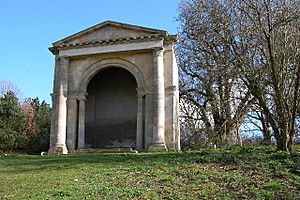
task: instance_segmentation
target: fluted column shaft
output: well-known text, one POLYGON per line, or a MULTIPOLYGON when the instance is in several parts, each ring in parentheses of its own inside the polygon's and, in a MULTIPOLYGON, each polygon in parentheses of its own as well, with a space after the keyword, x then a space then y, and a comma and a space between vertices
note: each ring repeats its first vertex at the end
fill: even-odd
POLYGON ((56 80, 54 88, 54 94, 56 99, 55 103, 55 107, 54 114, 55 115, 57 120, 51 122, 55 124, 53 126, 56 133, 52 133, 56 135, 56 144, 50 150, 49 148, 49 153, 58 154, 67 154, 68 152, 66 146, 66 136, 67 114, 67 108, 66 101, 68 81, 68 69, 69 61, 67 57, 61 57, 56 59, 57 64, 56 62, 56 80))
POLYGON ((153 128, 153 138, 152 143, 149 148, 149 151, 162 150, 166 150, 165 139, 164 124, 165 126, 165 95, 164 74, 163 49, 162 48, 155 48, 154 51, 153 55, 154 71, 154 116, 153 120, 154 124, 153 128))

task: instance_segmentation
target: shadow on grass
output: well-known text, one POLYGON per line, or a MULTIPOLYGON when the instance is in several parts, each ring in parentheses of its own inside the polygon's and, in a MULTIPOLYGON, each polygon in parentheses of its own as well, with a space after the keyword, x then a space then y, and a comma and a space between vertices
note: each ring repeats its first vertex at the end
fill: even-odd
POLYGON ((140 153, 136 154, 128 153, 84 153, 55 156, 42 156, 22 155, 0 156, 0 166, 3 166, 1 171, 5 168, 5 173, 28 173, 45 170, 59 170, 73 168, 85 164, 92 164, 99 165, 99 167, 108 166, 112 167, 120 165, 125 166, 137 166, 170 165, 170 166, 174 165, 197 164, 202 165, 210 164, 235 165, 251 163, 251 164, 273 160, 278 162, 285 163, 287 159, 291 161, 293 166, 300 166, 300 153, 298 152, 291 154, 284 152, 275 152, 274 148, 266 147, 259 148, 255 147, 236 147, 232 148, 209 150, 209 149, 197 151, 189 151, 178 153, 174 152, 160 153, 140 153))
POLYGON ((162 163, 165 161, 169 161, 175 158, 180 158, 180 153, 144 153, 140 154, 110 153, 81 153, 77 154, 73 154, 56 156, 46 156, 20 155, 0 156, 0 165, 7 169, 5 171, 6 173, 27 172, 29 173, 35 171, 47 170, 64 169, 72 168, 75 166, 83 164, 96 164, 105 166, 106 165, 114 166, 121 165, 131 165, 131 164, 143 166, 146 163, 162 163))

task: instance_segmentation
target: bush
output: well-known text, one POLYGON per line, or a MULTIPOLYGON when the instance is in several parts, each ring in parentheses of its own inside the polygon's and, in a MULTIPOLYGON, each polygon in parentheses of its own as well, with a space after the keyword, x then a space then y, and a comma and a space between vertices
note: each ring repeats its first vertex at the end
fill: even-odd
POLYGON ((16 152, 24 151, 27 145, 28 140, 27 139, 23 134, 13 130, 9 129, 0 129, 0 150, 4 152, 13 151, 18 151, 16 152))
POLYGON ((29 138, 28 142, 28 146, 26 150, 28 152, 26 153, 30 153, 34 154, 39 153, 43 151, 47 151, 49 148, 50 137, 48 132, 41 132, 29 138))

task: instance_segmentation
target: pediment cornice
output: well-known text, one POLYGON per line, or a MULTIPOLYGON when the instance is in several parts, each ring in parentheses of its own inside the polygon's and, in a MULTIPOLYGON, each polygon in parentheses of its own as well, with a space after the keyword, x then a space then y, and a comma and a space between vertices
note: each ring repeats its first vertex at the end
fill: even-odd
POLYGON ((162 40, 165 42, 175 42, 178 40, 177 35, 169 35, 166 31, 133 25, 110 21, 106 21, 96 25, 72 35, 63 39, 53 43, 53 46, 48 49, 54 54, 58 54, 59 51, 63 50, 83 48, 102 46, 113 45, 127 43, 137 43, 141 42, 162 40))

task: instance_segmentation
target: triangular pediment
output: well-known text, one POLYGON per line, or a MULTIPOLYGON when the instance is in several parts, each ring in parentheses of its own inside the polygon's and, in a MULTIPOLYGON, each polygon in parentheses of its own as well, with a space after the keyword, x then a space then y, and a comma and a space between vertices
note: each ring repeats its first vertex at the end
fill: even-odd
POLYGON ((149 28, 145 27, 127 24, 118 22, 110 21, 106 21, 96 25, 75 34, 63 39, 53 43, 53 46, 72 45, 95 42, 98 41, 109 41, 130 38, 146 38, 154 36, 166 36, 167 32, 162 30, 149 28))

